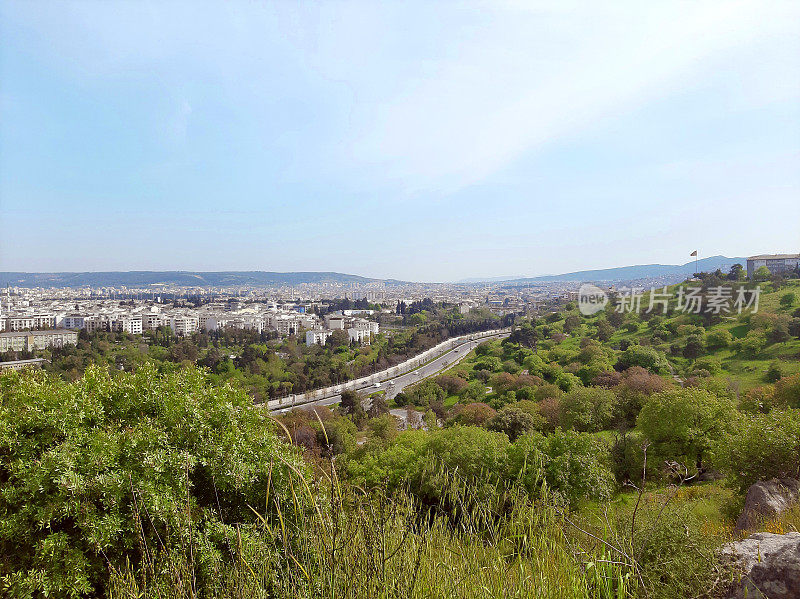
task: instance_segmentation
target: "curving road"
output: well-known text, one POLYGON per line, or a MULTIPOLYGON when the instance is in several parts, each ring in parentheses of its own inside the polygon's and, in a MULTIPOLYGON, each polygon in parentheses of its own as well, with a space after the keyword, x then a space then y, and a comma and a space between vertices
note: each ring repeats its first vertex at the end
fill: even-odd
MULTIPOLYGON (((456 338, 451 345, 425 364, 409 372, 393 376, 388 376, 388 370, 378 374, 379 383, 361 383, 354 389, 365 394, 370 394, 381 390, 386 391, 387 400, 392 398, 406 387, 425 379, 434 376, 458 363, 473 349, 479 344, 490 340, 508 337, 511 332, 507 330, 502 330, 495 334, 476 339, 464 338, 456 338)), ((271 407, 274 402, 270 402, 271 411, 278 413, 284 413, 296 407, 327 406, 339 403, 342 395, 336 394, 292 406, 293 405, 271 407)))

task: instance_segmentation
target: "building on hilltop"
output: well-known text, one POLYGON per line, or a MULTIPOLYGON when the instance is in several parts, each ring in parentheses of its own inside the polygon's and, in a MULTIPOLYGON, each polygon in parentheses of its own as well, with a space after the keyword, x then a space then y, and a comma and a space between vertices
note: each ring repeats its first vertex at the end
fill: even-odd
POLYGON ((800 254, 775 254, 773 255, 758 255, 747 258, 747 274, 748 278, 752 279, 755 273, 760 267, 765 266, 772 274, 776 274, 790 272, 796 270, 800 261, 800 254))

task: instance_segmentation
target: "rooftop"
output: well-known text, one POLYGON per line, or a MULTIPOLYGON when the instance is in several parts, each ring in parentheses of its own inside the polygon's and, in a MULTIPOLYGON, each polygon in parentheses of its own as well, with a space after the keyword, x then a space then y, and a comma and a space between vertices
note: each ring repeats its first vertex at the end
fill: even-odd
POLYGON ((779 259, 796 259, 800 258, 800 254, 795 253, 795 254, 770 254, 751 256, 746 259, 750 260, 756 260, 779 259))

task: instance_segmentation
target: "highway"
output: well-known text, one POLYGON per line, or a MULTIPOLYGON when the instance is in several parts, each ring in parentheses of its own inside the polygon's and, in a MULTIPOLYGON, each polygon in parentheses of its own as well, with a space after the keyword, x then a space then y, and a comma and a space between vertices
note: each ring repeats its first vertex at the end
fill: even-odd
MULTIPOLYGON (((364 395, 368 395, 382 390, 386 392, 387 400, 392 398, 406 387, 436 375, 458 363, 472 350, 481 343, 486 341, 508 337, 510 333, 506 330, 497 334, 473 340, 466 339, 449 348, 445 348, 435 357, 415 370, 391 377, 387 375, 384 379, 381 375, 388 372, 378 373, 379 383, 362 383, 354 389, 364 395)), ((328 406, 338 403, 342 396, 338 394, 325 397, 299 405, 295 407, 328 406)), ((294 408, 290 406, 273 408, 272 411, 278 413, 284 413, 294 408)))

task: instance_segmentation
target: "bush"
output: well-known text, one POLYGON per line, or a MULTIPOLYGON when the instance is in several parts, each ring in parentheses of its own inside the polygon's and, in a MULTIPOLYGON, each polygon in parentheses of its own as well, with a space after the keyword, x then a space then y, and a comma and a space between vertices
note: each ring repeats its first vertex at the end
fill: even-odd
POLYGON ((649 347, 644 347, 637 345, 632 345, 619 356, 615 369, 622 371, 634 366, 639 366, 657 374, 667 374, 669 371, 669 366, 666 359, 661 353, 654 349, 649 347))
POLYGON ((732 334, 726 329, 717 329, 707 333, 706 338, 706 345, 708 349, 712 351, 720 349, 727 348, 732 343, 733 339, 732 334))
POLYGON ((787 377, 783 377, 775 383, 775 392, 774 397, 776 405, 781 405, 793 408, 800 408, 800 374, 787 377))
POLYGON ((580 432, 595 432, 607 428, 611 421, 613 407, 615 402, 615 396, 612 391, 600 388, 578 388, 563 396, 561 403, 561 423, 564 428, 571 428, 580 432))
POLYGON ((773 383, 778 381, 782 376, 782 370, 780 364, 776 362, 772 362, 769 366, 765 374, 764 380, 769 383, 773 383))
POLYGON ((653 444, 652 450, 656 457, 662 460, 673 460, 685 465, 690 473, 703 469, 703 458, 713 443, 727 433, 732 426, 735 409, 733 400, 728 397, 720 397, 709 391, 698 388, 685 388, 657 393, 650 397, 642 409, 637 420, 637 425, 643 433, 653 444))
POLYGON ((797 477, 800 473, 800 410, 773 410, 768 413, 754 416, 744 415, 740 417, 735 428, 714 446, 714 461, 726 474, 730 482, 743 493, 753 484, 758 481, 772 478, 797 477))
POLYGON ((68 384, 38 371, 0 374, 0 516, 0 575, 4 580, 5 592, 15 596, 77 596, 101 592, 110 567, 121 568, 128 562, 140 564, 142 542, 157 548, 162 538, 178 549, 194 539, 200 545, 194 563, 199 588, 212 582, 211 565, 232 559, 227 547, 236 541, 238 526, 248 527, 256 521, 250 505, 264 506, 265 498, 270 497, 269 509, 293 502, 289 484, 289 465, 301 473, 307 471, 297 450, 279 441, 267 411, 254 407, 248 395, 229 386, 210 389, 202 372, 192 368, 160 376, 152 365, 145 365, 133 374, 123 373, 111 377, 106 370, 91 366, 80 381, 68 384))
POLYGON ((497 412, 485 403, 476 402, 464 405, 455 405, 448 422, 450 424, 468 426, 481 426, 494 417, 497 412))
POLYGON ((539 414, 535 415, 513 406, 509 406, 500 410, 492 419, 487 422, 486 427, 490 430, 505 433, 513 443, 518 438, 523 435, 542 428, 545 419, 539 414))
POLYGON ((542 473, 547 484, 573 506, 579 501, 586 498, 598 500, 609 499, 614 488, 614 477, 609 468, 610 462, 608 451, 604 444, 590 435, 557 429, 554 433, 546 437, 539 433, 533 433, 519 438, 508 450, 509 477, 522 483, 531 494, 537 494, 542 481, 542 473))

